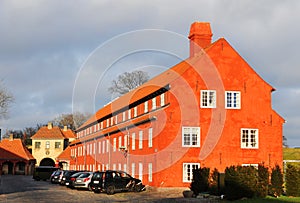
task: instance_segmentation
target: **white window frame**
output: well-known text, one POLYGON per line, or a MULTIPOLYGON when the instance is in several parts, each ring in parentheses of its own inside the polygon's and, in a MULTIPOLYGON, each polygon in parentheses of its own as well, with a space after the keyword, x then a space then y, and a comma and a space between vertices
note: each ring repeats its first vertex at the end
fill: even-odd
POLYGON ((135 163, 132 163, 131 171, 131 175, 134 179, 135 177, 135 163))
POLYGON ((99 141, 98 144, 98 154, 101 154, 101 141, 99 141))
POLYGON ((186 126, 182 127, 182 147, 200 147, 200 140, 201 136, 200 127, 189 127, 186 126), (193 139, 196 139, 196 143, 193 143, 193 139), (194 134, 197 133, 196 135, 194 134))
POLYGON ((148 111, 148 101, 144 102, 144 113, 147 113, 148 111))
POLYGON ((110 149, 110 141, 108 140, 106 140, 106 152, 109 153, 110 149))
POLYGON ((183 163, 183 171, 182 178, 184 179, 182 179, 184 183, 188 183, 192 182, 193 176, 193 169, 201 168, 200 167, 200 163, 183 163))
POLYGON ((114 119, 115 117, 115 124, 119 123, 118 122, 118 115, 115 115, 114 119))
POLYGON ((137 117, 137 106, 135 106, 134 109, 134 117, 137 117))
POLYGON ((225 91, 225 108, 228 109, 241 109, 241 92, 239 91, 225 91))
POLYGON ((104 141, 106 140, 102 141, 102 153, 104 154, 105 153, 105 149, 106 141, 104 141))
POLYGON ((200 104, 201 108, 216 108, 216 103, 217 99, 216 90, 201 90, 200 97, 200 104))
POLYGON ((143 176, 143 163, 139 162, 139 178, 142 182, 143 176))
POLYGON ((153 168, 152 163, 148 163, 148 181, 151 182, 152 182, 153 179, 152 174, 153 168))
POLYGON ((132 133, 132 150, 135 150, 135 144, 136 134, 134 133, 132 133))
POLYGON ((155 110, 156 108, 156 97, 152 98, 152 110, 155 110))
POLYGON ((128 112, 128 120, 132 119, 131 118, 131 109, 129 109, 128 112))
POLYGON ((143 147, 143 132, 141 129, 139 132, 139 149, 142 149, 143 147))
POLYGON ((45 149, 50 149, 50 141, 46 141, 45 145, 45 149))
POLYGON ((122 121, 124 122, 126 119, 126 114, 125 110, 122 114, 122 121))
POLYGON ((165 95, 163 92, 160 96, 160 106, 164 106, 165 104, 165 95))
POLYGON ((116 150, 116 145, 117 147, 116 143, 116 140, 118 139, 114 138, 113 139, 113 152, 117 151, 116 150))
POLYGON ((241 148, 244 149, 258 149, 259 147, 259 131, 258 129, 250 128, 241 128, 241 148), (252 135, 254 135, 254 141, 252 136, 252 135), (246 134, 243 134, 247 132, 247 136, 246 134))
POLYGON ((148 131, 148 146, 149 148, 153 147, 153 141, 152 143, 153 139, 153 128, 149 128, 148 131))
POLYGON ((120 148, 122 147, 122 136, 119 136, 118 140, 118 144, 119 150, 120 152, 120 148))

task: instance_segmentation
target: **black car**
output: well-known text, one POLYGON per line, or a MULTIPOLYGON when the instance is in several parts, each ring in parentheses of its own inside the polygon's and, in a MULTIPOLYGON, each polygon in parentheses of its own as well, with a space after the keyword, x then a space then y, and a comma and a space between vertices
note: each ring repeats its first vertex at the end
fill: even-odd
POLYGON ((70 178, 70 176, 78 172, 79 171, 69 170, 67 171, 65 171, 59 184, 61 185, 65 185, 66 184, 66 180, 67 182, 70 178))
POLYGON ((64 170, 58 170, 54 172, 53 172, 50 178, 51 183, 60 183, 62 179, 63 175, 65 172, 64 170))
POLYGON ((125 172, 123 171, 119 171, 107 170, 109 171, 101 172, 94 172, 91 182, 91 189, 96 193, 104 191, 105 192, 110 195, 114 194, 117 191, 132 191, 139 192, 145 190, 145 186, 142 184, 141 180, 134 178, 125 172))

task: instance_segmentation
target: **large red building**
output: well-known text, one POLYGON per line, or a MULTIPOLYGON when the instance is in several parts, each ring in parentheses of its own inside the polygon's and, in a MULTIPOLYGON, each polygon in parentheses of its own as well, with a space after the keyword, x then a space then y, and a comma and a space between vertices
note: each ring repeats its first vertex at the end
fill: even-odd
POLYGON ((212 34, 209 23, 196 22, 192 24, 189 35, 190 43, 190 57, 140 86, 100 109, 83 125, 76 131, 77 140, 71 143, 71 155, 70 168, 81 170, 104 170, 109 169, 124 170, 136 177, 141 179, 145 184, 158 187, 189 186, 193 168, 204 167, 216 168, 220 171, 224 171, 227 166, 249 164, 256 165, 262 163, 266 166, 273 167, 277 164, 282 167, 282 126, 285 120, 272 109, 271 96, 274 89, 258 75, 223 37, 212 43, 212 34))

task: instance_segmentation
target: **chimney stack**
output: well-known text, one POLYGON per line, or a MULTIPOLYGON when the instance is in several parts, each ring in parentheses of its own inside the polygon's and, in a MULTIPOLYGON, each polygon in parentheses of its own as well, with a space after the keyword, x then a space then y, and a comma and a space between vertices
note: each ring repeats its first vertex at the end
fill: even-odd
POLYGON ((9 136, 9 140, 12 141, 14 140, 12 132, 9 136))
POLYGON ((51 130, 52 128, 52 123, 50 122, 48 122, 48 129, 51 130))
POLYGON ((205 22, 195 22, 191 25, 190 32, 188 37, 190 40, 190 57, 193 57, 196 53, 201 51, 201 49, 203 49, 207 47, 211 44, 212 36, 213 35, 211 31, 210 24, 211 23, 205 22))
POLYGON ((68 127, 66 126, 64 126, 63 131, 67 131, 68 129, 68 127))

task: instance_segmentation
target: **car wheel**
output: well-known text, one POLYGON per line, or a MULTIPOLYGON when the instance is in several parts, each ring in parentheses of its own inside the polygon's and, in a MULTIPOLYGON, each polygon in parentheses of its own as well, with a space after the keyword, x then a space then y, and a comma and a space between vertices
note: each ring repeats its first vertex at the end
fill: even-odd
POLYGON ((137 192, 141 192, 142 188, 142 185, 140 184, 136 185, 135 186, 134 191, 137 192))
POLYGON ((90 184, 88 186, 88 190, 91 191, 92 191, 92 188, 90 184))
POLYGON ((113 195, 115 191, 115 187, 112 185, 111 185, 107 187, 106 191, 108 195, 113 195))

